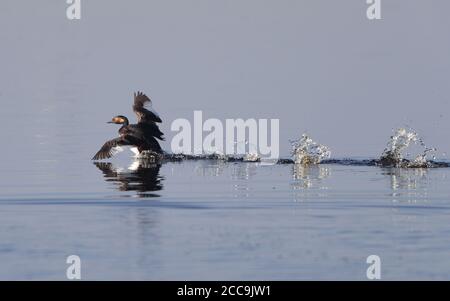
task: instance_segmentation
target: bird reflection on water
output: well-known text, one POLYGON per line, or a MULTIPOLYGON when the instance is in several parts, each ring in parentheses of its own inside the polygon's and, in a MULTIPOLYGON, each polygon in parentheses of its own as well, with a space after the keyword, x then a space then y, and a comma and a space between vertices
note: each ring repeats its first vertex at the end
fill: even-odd
POLYGON ((138 197, 159 197, 160 195, 152 192, 163 190, 163 186, 162 182, 164 179, 159 173, 161 165, 153 162, 140 159, 133 162, 133 164, 127 169, 118 168, 111 163, 99 162, 94 162, 94 165, 102 171, 105 179, 105 181, 113 183, 119 191, 136 191, 138 197))

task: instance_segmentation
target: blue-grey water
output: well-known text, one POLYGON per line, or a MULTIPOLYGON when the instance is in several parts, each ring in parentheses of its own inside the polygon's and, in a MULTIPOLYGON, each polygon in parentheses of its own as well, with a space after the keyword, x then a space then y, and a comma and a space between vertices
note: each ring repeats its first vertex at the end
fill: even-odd
POLYGON ((149 95, 163 120, 161 127, 167 138, 162 147, 170 152, 171 122, 178 118, 193 119, 193 110, 202 110, 205 118, 280 119, 280 156, 289 157, 290 139, 297 139, 304 131, 331 149, 333 158, 378 158, 384 150, 393 129, 407 124, 416 129, 428 146, 438 148, 437 156, 445 158, 450 149, 448 112, 450 108, 450 76, 449 1, 382 1, 382 20, 368 21, 366 1, 297 0, 261 1, 164 0, 140 1, 82 0, 81 20, 66 19, 67 1, 24 1, 2 0, 0 12, 0 279, 65 280, 68 255, 81 257, 81 279, 168 280, 231 280, 366 279, 368 255, 380 256, 382 280, 421 279, 450 279, 450 168, 408 169, 326 164, 304 168, 290 164, 264 166, 257 163, 206 161, 188 161, 128 170, 133 160, 127 152, 107 164, 96 165, 89 160, 106 140, 116 137, 118 128, 104 123, 120 113, 135 121, 131 108, 132 93, 140 89, 149 95))
POLYGON ((382 279, 448 279, 450 275, 450 218, 449 184, 450 168, 420 169, 402 169, 367 166, 346 166, 329 164, 307 167, 290 164, 268 166, 255 163, 208 161, 192 161, 165 163, 161 166, 143 165, 133 171, 127 169, 131 159, 125 153, 111 164, 96 165, 88 160, 67 162, 52 160, 35 161, 26 166, 10 165, 3 169, 0 187, 0 279, 66 280, 67 256, 77 254, 82 260, 82 279, 187 280, 231 280, 366 279, 367 257, 374 254, 380 256, 382 264, 382 279))

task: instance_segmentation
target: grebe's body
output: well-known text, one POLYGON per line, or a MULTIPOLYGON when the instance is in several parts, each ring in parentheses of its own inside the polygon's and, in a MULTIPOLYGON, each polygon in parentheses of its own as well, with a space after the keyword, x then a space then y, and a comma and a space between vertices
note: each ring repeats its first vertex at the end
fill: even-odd
POLYGON ((138 119, 138 124, 129 124, 129 120, 125 116, 119 115, 113 118, 109 123, 122 124, 122 127, 118 130, 119 137, 106 142, 93 158, 93 160, 100 160, 112 157, 121 146, 133 146, 137 148, 138 153, 147 152, 159 154, 163 152, 159 143, 156 139, 164 140, 163 134, 159 129, 157 123, 163 122, 156 112, 150 109, 150 110, 144 107, 145 104, 151 104, 151 100, 145 94, 138 92, 134 94, 133 110, 136 114, 138 119))

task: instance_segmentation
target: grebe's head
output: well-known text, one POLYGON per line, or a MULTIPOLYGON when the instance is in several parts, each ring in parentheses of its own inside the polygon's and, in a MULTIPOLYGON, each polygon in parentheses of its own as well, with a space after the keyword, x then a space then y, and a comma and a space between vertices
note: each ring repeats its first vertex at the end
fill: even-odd
POLYGON ((128 125, 128 120, 125 116, 119 115, 114 117, 113 117, 111 121, 107 122, 110 123, 119 124, 128 125))

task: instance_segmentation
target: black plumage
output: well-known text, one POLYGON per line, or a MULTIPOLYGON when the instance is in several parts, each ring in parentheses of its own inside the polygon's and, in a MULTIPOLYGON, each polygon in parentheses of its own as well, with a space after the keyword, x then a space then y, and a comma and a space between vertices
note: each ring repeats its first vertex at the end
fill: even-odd
POLYGON ((145 108, 146 103, 151 105, 151 99, 141 92, 134 93, 134 99, 133 110, 137 116, 138 121, 137 124, 129 124, 127 117, 120 115, 114 117, 109 123, 122 124, 122 126, 119 130, 119 137, 111 140, 107 141, 95 155, 92 159, 95 160, 100 160, 112 157, 115 153, 116 148, 122 146, 135 146, 140 152, 145 151, 149 151, 161 154, 162 150, 159 142, 155 139, 164 140, 163 134, 160 130, 157 124, 163 122, 155 111, 145 108))

